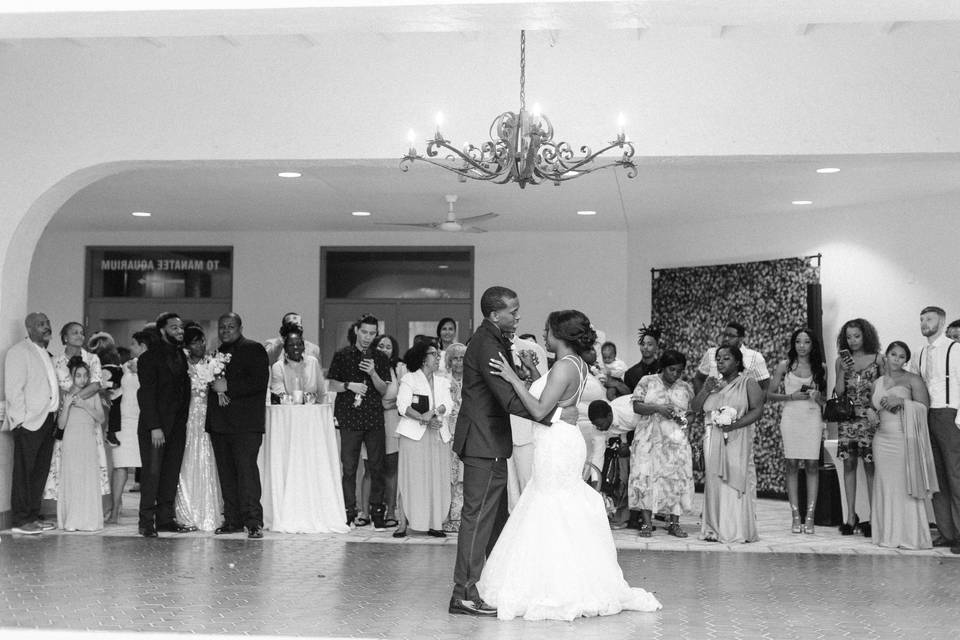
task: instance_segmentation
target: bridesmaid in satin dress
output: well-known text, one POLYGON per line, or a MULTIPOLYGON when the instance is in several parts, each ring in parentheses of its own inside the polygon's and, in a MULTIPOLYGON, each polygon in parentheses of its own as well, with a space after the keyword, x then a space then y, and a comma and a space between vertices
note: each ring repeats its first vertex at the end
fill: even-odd
POLYGON ((212 378, 209 368, 210 357, 206 353, 205 335, 201 327, 195 324, 188 324, 184 330, 184 343, 186 347, 189 375, 191 383, 191 397, 186 432, 186 441, 175 504, 176 520, 185 526, 207 531, 214 531, 223 521, 223 505, 216 464, 209 435, 205 430, 208 386, 212 378))

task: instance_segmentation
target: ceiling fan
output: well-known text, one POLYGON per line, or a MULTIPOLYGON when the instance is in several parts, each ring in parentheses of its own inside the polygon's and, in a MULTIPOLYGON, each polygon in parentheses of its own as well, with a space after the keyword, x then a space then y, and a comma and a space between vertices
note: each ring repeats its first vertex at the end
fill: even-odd
POLYGON ((492 212, 458 219, 453 206, 459 198, 455 195, 446 195, 445 199, 448 204, 449 209, 445 220, 438 222, 412 223, 394 223, 378 222, 373 224, 388 226, 415 227, 450 232, 481 233, 487 231, 473 224, 495 218, 500 215, 492 212))

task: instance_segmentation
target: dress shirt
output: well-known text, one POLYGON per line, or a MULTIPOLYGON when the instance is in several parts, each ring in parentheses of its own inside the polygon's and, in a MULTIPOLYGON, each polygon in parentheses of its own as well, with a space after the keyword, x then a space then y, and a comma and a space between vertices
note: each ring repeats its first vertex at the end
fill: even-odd
POLYGON ((285 355, 271 366, 270 392, 279 395, 286 393, 289 394, 296 390, 316 395, 321 403, 320 396, 327 390, 318 361, 314 356, 304 355, 301 361, 297 362, 290 360, 285 355))
MULTIPOLYGON (((60 390, 69 391, 73 384, 68 367, 70 357, 63 353, 56 360, 54 364, 59 383, 60 390)), ((89 384, 95 383, 100 384, 102 381, 101 364, 98 356, 81 348, 81 356, 84 362, 88 366, 90 374, 89 384)))
MULTIPOLYGON (((759 382, 767 380, 770 376, 764 357, 760 352, 750 349, 745 346, 741 346, 740 349, 743 357, 744 373, 753 378, 759 382)), ((704 355, 698 367, 698 372, 707 376, 719 379, 719 375, 716 364, 716 355, 717 347, 711 347, 704 355)))
POLYGON ((610 407, 612 411, 612 422, 609 428, 605 433, 607 437, 615 437, 635 430, 642 416, 634 412, 633 404, 635 399, 632 395, 620 396, 609 402, 610 407))
POLYGON ((950 354, 950 403, 946 403, 946 359, 949 346, 955 343, 944 335, 940 335, 937 339, 923 347, 920 352, 915 369, 923 379, 927 387, 930 398, 930 408, 952 408, 957 409, 960 405, 960 345, 953 348, 950 354))

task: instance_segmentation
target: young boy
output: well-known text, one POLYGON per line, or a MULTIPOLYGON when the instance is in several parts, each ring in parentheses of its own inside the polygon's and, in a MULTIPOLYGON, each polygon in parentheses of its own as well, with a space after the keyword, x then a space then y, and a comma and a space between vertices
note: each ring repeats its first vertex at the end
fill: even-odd
POLYGON ((603 363, 602 371, 607 379, 617 379, 622 380, 627 369, 626 363, 617 358, 617 347, 613 342, 607 341, 602 344, 601 349, 601 355, 603 363))

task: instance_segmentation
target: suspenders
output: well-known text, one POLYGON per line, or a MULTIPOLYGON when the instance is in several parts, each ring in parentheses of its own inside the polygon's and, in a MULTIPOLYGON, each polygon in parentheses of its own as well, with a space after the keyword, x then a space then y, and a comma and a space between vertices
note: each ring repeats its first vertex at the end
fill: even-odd
MULTIPOLYGON (((946 389, 945 402, 948 406, 950 403, 950 357, 952 348, 957 344, 956 341, 951 341, 948 347, 946 357, 946 366, 945 377, 946 389)), ((925 348, 921 353, 919 359, 919 369, 922 373, 923 369, 922 361, 923 355, 926 350, 925 348)))

